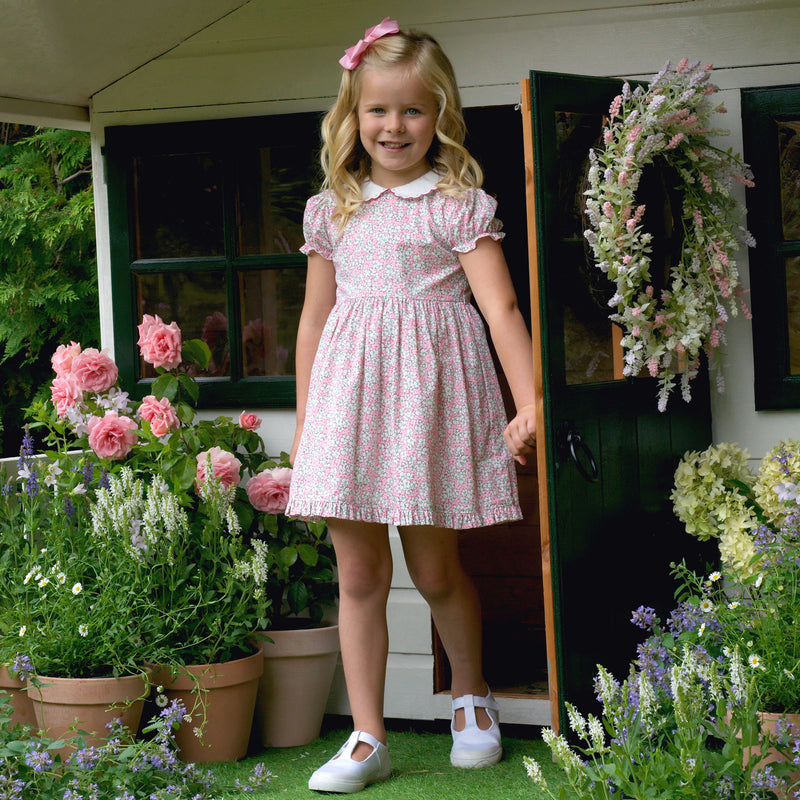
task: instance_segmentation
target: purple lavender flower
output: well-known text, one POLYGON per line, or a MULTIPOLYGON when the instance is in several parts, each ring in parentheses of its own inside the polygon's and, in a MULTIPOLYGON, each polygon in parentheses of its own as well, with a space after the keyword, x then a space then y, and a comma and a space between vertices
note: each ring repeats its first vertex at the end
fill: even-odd
POLYGON ((652 630, 659 620, 655 611, 652 607, 641 606, 633 612, 631 620, 632 623, 643 630, 648 631, 652 630))
POLYGON ((21 681, 25 681, 29 675, 32 675, 34 671, 32 663, 29 657, 23 654, 18 654, 13 660, 10 669, 21 681))
POLYGON ((29 498, 33 498, 37 497, 39 493, 38 479, 36 471, 31 465, 22 469, 20 474, 27 474, 26 485, 26 492, 29 498))
POLYGON ((91 769, 95 767, 100 760, 101 752, 98 748, 90 746, 79 750, 72 756, 70 763, 74 766, 84 769, 91 769))
POLYGON ((74 502, 72 500, 68 495, 64 500, 64 512, 67 519, 71 522, 75 522, 76 518, 76 514, 74 502))
POLYGON ((27 766, 31 768, 37 773, 46 771, 53 765, 54 761, 52 754, 45 750, 41 749, 41 745, 37 743, 34 749, 28 751, 25 755, 24 760, 27 766))
POLYGON ((99 480, 99 484, 100 488, 106 489, 110 488, 110 480, 108 470, 104 467, 102 470, 101 475, 99 480))
POLYGON ((83 465, 82 472, 82 483, 87 487, 89 486, 93 478, 94 472, 94 465, 87 460, 83 465))
POLYGON ((26 465, 30 464, 34 453, 34 439, 27 425, 26 426, 20 450, 20 455, 18 463, 18 469, 22 469, 26 465))

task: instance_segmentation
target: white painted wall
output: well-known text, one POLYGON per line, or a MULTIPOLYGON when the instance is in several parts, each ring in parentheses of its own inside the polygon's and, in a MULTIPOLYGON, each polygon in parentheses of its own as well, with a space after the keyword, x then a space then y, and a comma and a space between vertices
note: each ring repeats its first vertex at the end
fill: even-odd
MULTIPOLYGON (((103 343, 113 342, 106 196, 100 152, 106 126, 275 114, 324 109, 332 102, 338 83, 338 59, 382 13, 398 13, 401 26, 425 29, 437 37, 454 62, 465 106, 518 103, 520 80, 534 70, 649 79, 668 58, 676 62, 683 57, 716 65, 712 79, 722 88, 732 134, 723 143, 741 151, 739 88, 800 82, 800 3, 795 0, 678 0, 656 3, 619 0, 463 0, 458 4, 439 0, 409 0, 395 10, 378 11, 368 0, 327 0, 321 3, 292 0, 255 0, 92 97, 91 130, 93 136, 103 343)), ((422 600, 413 589, 398 554, 390 611, 392 649, 387 692, 387 716, 426 718, 449 717, 448 699, 432 696, 432 663, 429 620, 422 600)), ((781 437, 800 436, 800 412, 754 412, 751 326, 741 316, 730 323, 725 394, 713 397, 714 440, 738 442, 758 458, 781 437)), ((291 412, 268 411, 262 431, 270 453, 290 448, 293 429, 291 412)), ((549 707, 537 701, 507 701, 502 708, 505 720, 538 724, 549 721, 549 707)), ((328 710, 347 711, 340 675, 328 710)), ((739 263, 746 285, 748 281, 748 257, 743 253, 739 263)))

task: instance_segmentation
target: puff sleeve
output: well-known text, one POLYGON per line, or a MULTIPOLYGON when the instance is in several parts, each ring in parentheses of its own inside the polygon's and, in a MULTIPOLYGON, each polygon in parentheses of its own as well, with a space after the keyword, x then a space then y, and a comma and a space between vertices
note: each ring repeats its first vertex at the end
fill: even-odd
POLYGON ((472 189, 463 196, 455 199, 454 206, 447 215, 447 234, 453 250, 458 253, 467 253, 475 248, 478 240, 487 235, 497 242, 506 235, 502 232, 502 224, 495 216, 497 202, 481 189, 472 189))
POLYGON ((333 249, 331 228, 334 203, 329 192, 324 192, 313 196, 307 201, 303 221, 303 231, 305 243, 300 247, 300 252, 307 255, 313 251, 318 253, 328 260, 332 259, 333 249))

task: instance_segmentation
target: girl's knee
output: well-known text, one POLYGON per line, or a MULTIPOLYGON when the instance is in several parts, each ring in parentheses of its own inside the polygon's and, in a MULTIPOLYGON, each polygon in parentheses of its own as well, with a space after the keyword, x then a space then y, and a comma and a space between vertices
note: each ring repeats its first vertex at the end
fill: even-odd
POLYGON ((434 604, 446 599, 460 590, 464 579, 463 571, 459 562, 445 561, 420 565, 411 571, 411 577, 418 591, 429 604, 434 604))

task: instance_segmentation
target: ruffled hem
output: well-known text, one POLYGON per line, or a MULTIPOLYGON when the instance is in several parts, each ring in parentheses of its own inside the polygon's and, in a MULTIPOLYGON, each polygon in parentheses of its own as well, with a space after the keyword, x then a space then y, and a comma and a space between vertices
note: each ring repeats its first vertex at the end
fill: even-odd
POLYGON ((324 258, 328 260, 332 260, 332 251, 319 246, 319 244, 310 243, 306 243, 299 248, 299 252, 305 255, 308 255, 312 252, 316 252, 324 258))
POLYGON ((475 249, 478 241, 482 238, 489 237, 496 241, 502 240, 505 236, 505 232, 499 231, 488 231, 479 233, 472 239, 453 247, 453 251, 459 253, 468 253, 475 249))
POLYGON ((313 521, 318 521, 330 518, 404 526, 409 525, 425 525, 460 530, 482 527, 514 521, 522 519, 522 514, 518 504, 511 503, 495 506, 478 513, 440 512, 425 509, 395 508, 361 505, 357 507, 348 503, 331 501, 293 501, 291 498, 285 513, 290 517, 313 521))

